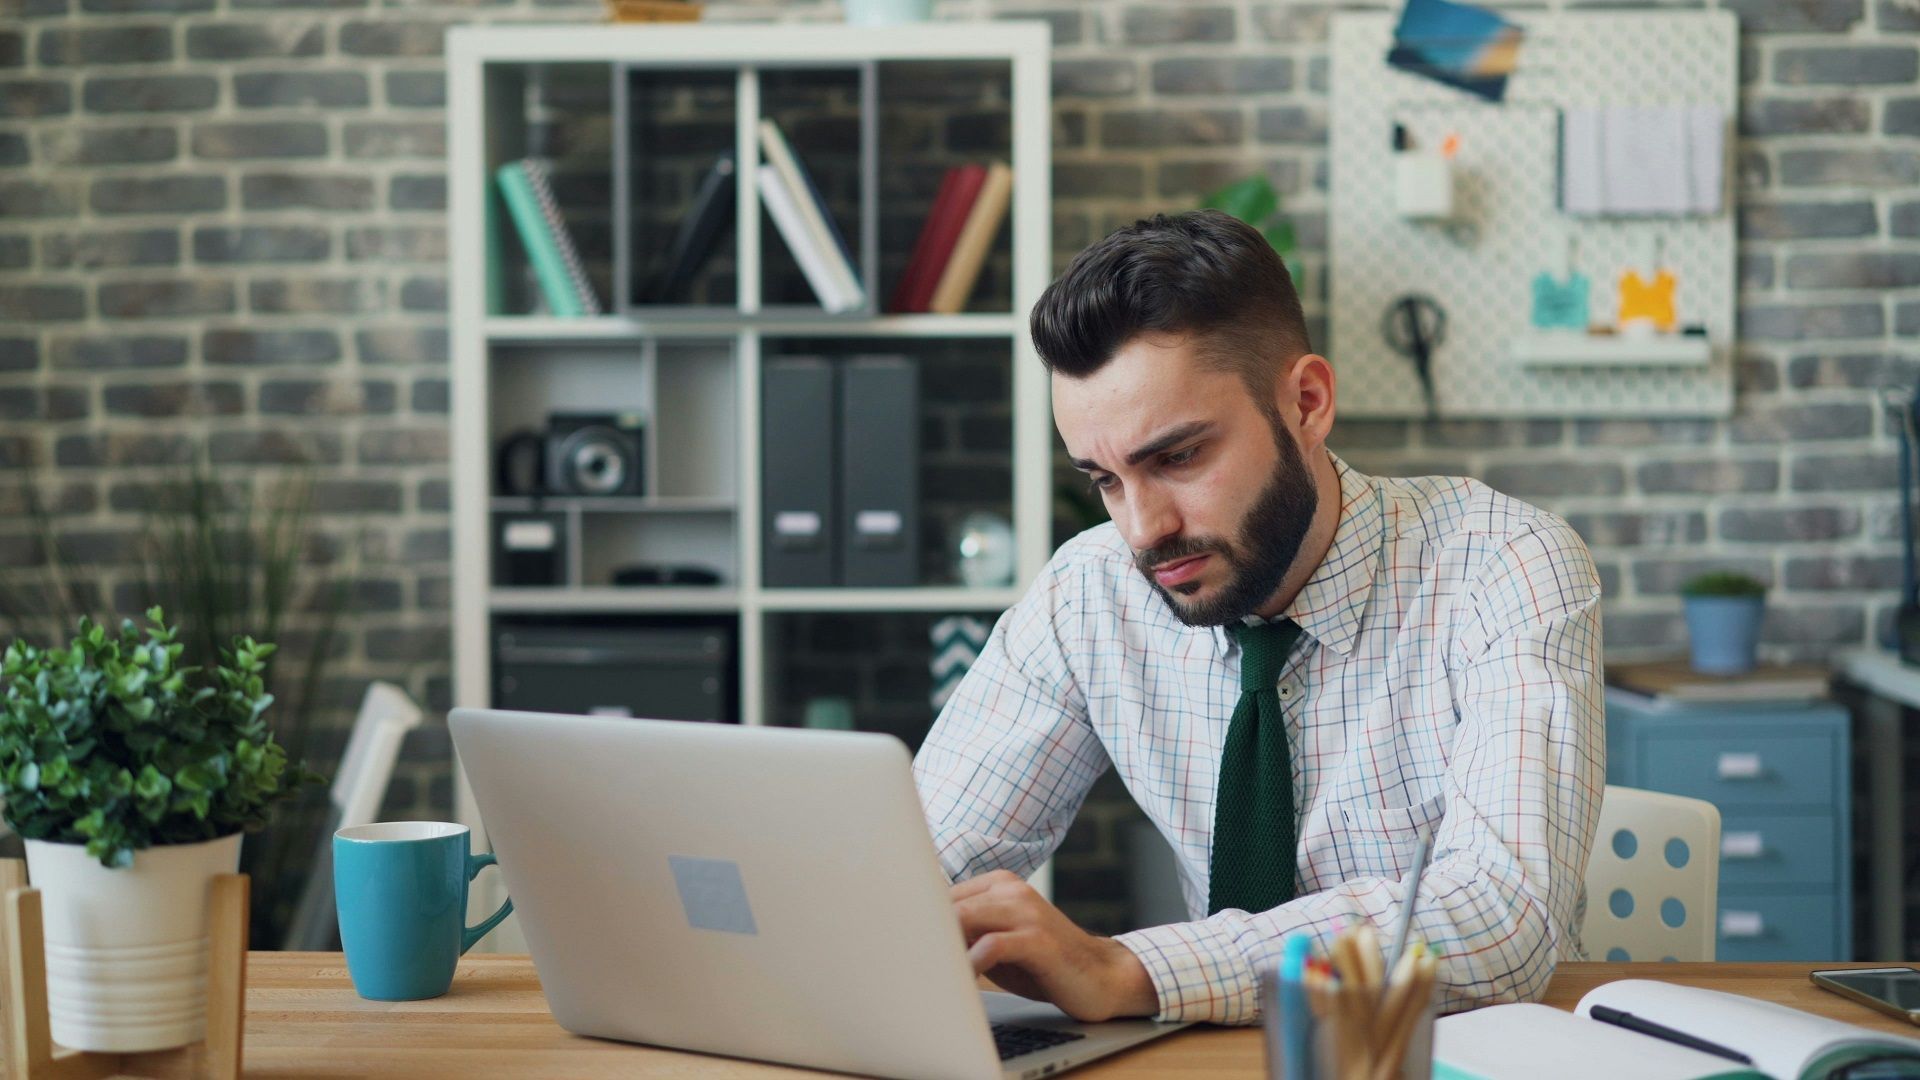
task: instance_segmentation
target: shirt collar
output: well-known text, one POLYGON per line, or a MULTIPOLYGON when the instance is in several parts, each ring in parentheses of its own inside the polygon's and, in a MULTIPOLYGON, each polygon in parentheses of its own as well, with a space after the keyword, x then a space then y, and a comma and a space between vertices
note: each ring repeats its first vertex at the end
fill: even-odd
MULTIPOLYGON (((1341 500, 1340 514, 1334 537, 1319 566, 1284 613, 1316 641, 1343 656, 1351 652, 1361 629, 1363 613, 1384 552, 1382 493, 1373 478, 1352 468, 1329 450, 1340 484, 1341 500)), ((1213 629, 1219 653, 1224 656, 1233 643, 1225 628, 1213 629)), ((1248 616, 1247 623, 1263 622, 1256 616, 1248 616)))

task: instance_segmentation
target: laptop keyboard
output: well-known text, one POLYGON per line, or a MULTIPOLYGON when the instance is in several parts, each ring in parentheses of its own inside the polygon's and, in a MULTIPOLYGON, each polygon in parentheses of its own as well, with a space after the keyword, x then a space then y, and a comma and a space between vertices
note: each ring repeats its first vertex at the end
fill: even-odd
POLYGON ((1000 1059, 1007 1060, 1086 1037, 1082 1032, 1038 1028, 1002 1023, 993 1023, 991 1028, 1000 1059))

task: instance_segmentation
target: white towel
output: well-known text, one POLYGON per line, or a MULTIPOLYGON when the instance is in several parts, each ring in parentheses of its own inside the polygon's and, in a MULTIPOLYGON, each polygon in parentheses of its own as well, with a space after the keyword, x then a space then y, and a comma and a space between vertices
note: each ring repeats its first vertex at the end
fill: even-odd
POLYGON ((1607 211, 1601 161, 1602 114, 1600 110, 1591 108, 1571 108, 1562 115, 1561 200, 1563 212, 1576 215, 1600 215, 1607 211))
POLYGON ((1695 214, 1716 214, 1721 210, 1725 177, 1725 122, 1718 106, 1698 105, 1686 109, 1687 140, 1689 167, 1689 207, 1695 214))
POLYGON ((1609 213, 1624 215, 1674 215, 1688 213, 1692 203, 1689 181, 1688 129, 1684 110, 1668 107, 1624 107, 1606 110, 1603 137, 1605 199, 1609 213))

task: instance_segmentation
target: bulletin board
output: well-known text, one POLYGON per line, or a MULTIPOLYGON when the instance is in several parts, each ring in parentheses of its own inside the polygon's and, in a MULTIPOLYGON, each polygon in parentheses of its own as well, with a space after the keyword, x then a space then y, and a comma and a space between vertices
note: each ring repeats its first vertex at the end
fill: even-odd
POLYGON ((1733 12, 1519 13, 1501 11, 1527 33, 1502 103, 1495 104, 1386 64, 1396 18, 1391 13, 1337 13, 1331 34, 1330 339, 1326 351, 1339 374, 1342 415, 1422 416, 1427 406, 1411 360, 1387 344, 1380 325, 1389 306, 1406 293, 1427 294, 1446 312, 1446 338, 1433 353, 1435 393, 1441 417, 1723 415, 1731 412, 1737 277, 1732 150, 1738 104, 1737 20, 1733 12), (1560 109, 1587 105, 1717 105, 1725 115, 1722 209, 1709 217, 1578 218, 1558 210, 1560 109), (1572 240, 1572 266, 1590 279, 1590 321, 1612 323, 1619 277, 1626 269, 1650 270, 1654 256, 1678 275, 1678 321, 1705 326, 1710 350, 1702 363, 1601 363, 1541 367, 1523 362, 1521 340, 1530 336, 1531 286, 1536 273, 1564 274, 1572 240), (1455 133, 1455 218, 1474 233, 1400 216, 1394 190, 1393 129, 1398 122, 1424 147, 1455 133))

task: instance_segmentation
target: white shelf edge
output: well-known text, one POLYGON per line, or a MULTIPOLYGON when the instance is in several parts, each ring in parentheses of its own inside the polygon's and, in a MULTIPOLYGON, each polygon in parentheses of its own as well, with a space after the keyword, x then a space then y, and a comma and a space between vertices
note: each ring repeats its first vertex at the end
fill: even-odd
POLYGON ((1650 339, 1627 336, 1596 336, 1570 331, 1563 334, 1539 333, 1521 335, 1512 341, 1511 356, 1517 362, 1528 367, 1704 367, 1711 361, 1713 346, 1709 338, 1697 336, 1676 336, 1650 339))
POLYGON ((586 513, 664 513, 687 514, 731 514, 737 511, 737 502, 731 499, 666 496, 593 497, 589 496, 492 496, 490 503, 491 511, 505 513, 562 512, 576 508, 586 513))
POLYGON ((732 589, 697 587, 625 587, 604 586, 581 588, 493 588, 487 593, 489 613, 549 613, 694 612, 698 613, 731 612, 740 608, 740 595, 732 589))
POLYGON ((766 588, 761 590, 758 601, 762 610, 777 612, 897 611, 901 612, 965 610, 980 611, 1005 609, 1014 605, 1024 593, 1022 589, 1007 587, 991 588, 937 587, 898 588, 896 589, 840 588, 801 589, 797 588, 766 588))
POLYGON ((487 342, 498 344, 574 341, 624 341, 647 337, 680 339, 727 338, 747 328, 768 336, 812 336, 929 338, 1013 336, 1021 330, 1018 317, 1007 313, 981 313, 950 315, 886 315, 853 319, 830 315, 789 317, 776 313, 771 315, 699 316, 656 318, 613 316, 562 318, 539 316, 496 316, 485 319, 482 330, 487 342))

